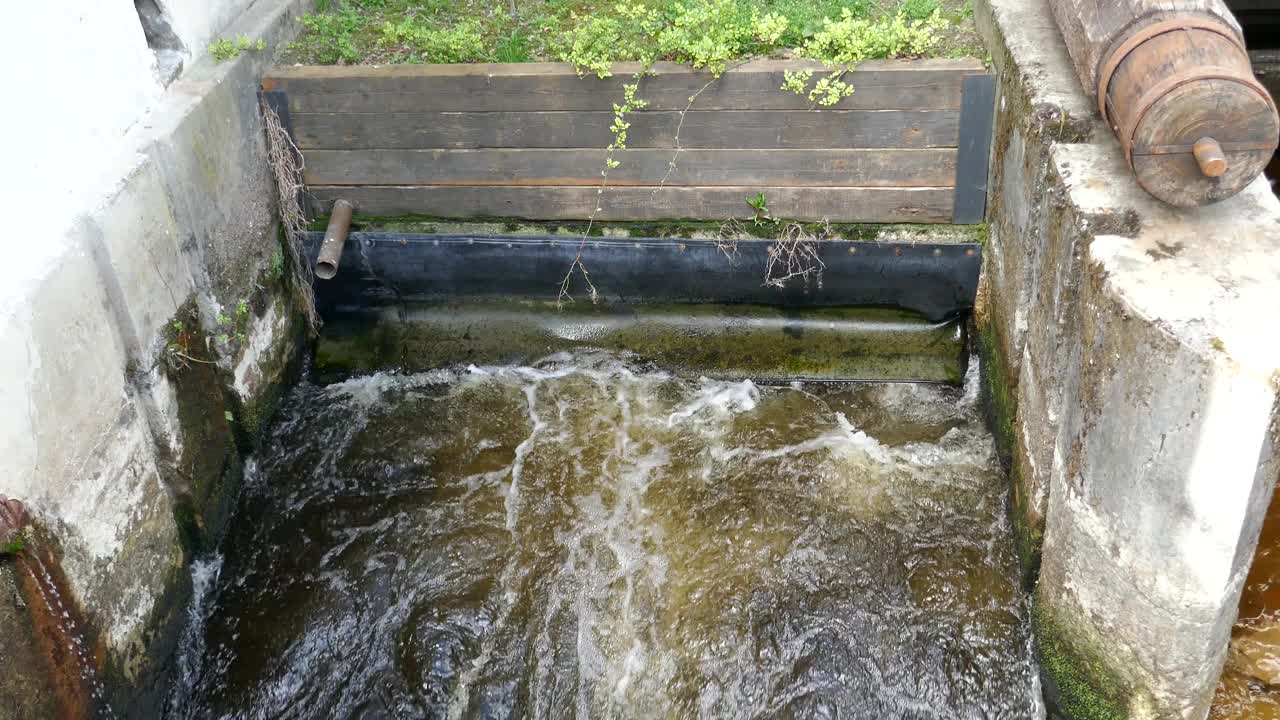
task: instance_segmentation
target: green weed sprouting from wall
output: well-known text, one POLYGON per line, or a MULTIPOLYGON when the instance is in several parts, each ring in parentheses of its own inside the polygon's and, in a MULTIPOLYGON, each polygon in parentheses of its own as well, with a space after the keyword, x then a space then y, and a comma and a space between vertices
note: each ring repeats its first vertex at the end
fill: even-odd
POLYGON ((208 47, 209 54, 217 61, 222 62, 234 58, 246 51, 260 51, 265 49, 265 41, 261 39, 253 40, 246 35, 241 35, 233 39, 222 38, 211 43, 208 47))

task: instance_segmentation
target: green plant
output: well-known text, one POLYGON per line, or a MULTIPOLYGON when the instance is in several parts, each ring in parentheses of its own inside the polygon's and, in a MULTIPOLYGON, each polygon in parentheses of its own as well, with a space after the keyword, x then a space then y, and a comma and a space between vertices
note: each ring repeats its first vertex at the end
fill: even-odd
POLYGON ((274 282, 277 282, 283 279, 285 267, 284 254, 281 248, 277 247, 273 253, 271 259, 268 274, 268 279, 274 282))
POLYGON ((356 35, 364 28, 364 19, 353 9, 346 8, 336 13, 321 12, 305 15, 297 20, 307 29, 297 42, 290 44, 289 50, 302 58, 323 64, 354 63, 361 59, 362 49, 357 46, 356 35))
POLYGON ((926 20, 941 8, 940 0, 903 0, 899 7, 899 12, 903 15, 912 20, 926 20))
POLYGON ((246 35, 241 35, 233 39, 222 38, 212 42, 207 49, 214 59, 220 62, 235 58, 245 51, 260 51, 266 48, 264 39, 252 40, 246 35))
POLYGON ((848 10, 843 11, 839 21, 825 20, 823 28, 799 49, 802 56, 818 60, 834 69, 833 73, 820 79, 810 87, 811 72, 785 73, 782 89, 807 96, 810 101, 823 106, 833 106, 854 92, 853 86, 843 79, 844 75, 864 60, 923 56, 936 47, 947 22, 936 8, 926 20, 911 20, 902 12, 888 17, 869 19, 856 17, 848 10))
POLYGON ((16 555, 23 552, 27 546, 24 538, 21 534, 17 534, 9 541, 0 545, 0 557, 16 555))
POLYGON ((443 63, 467 62, 485 59, 485 45, 479 21, 471 19, 462 20, 450 27, 436 27, 420 16, 406 16, 398 22, 386 22, 381 29, 382 42, 410 62, 443 63))
POLYGON ((613 134, 613 140, 606 148, 605 170, 603 174, 607 175, 607 171, 618 167, 620 163, 613 157, 615 151, 626 150, 627 132, 631 125, 625 119, 626 115, 634 111, 641 110, 648 106, 648 102, 637 98, 638 82, 623 85, 624 93, 623 103, 613 103, 614 119, 609 129, 613 134))
POLYGON ((496 45, 494 51, 494 58, 497 62, 510 63, 529 62, 532 58, 527 35, 519 30, 515 30, 501 38, 496 45))
POLYGON ((766 196, 762 193, 758 193, 756 196, 747 198, 746 202, 754 211, 753 221, 758 225, 771 218, 766 196))
POLYGON ((551 34, 548 48, 555 58, 573 64, 580 74, 594 73, 601 78, 612 76, 611 66, 614 62, 636 60, 649 64, 658 58, 650 40, 661 30, 661 17, 657 12, 641 3, 616 2, 584 16, 574 12, 569 13, 567 22, 552 15, 543 21, 543 31, 551 34))
POLYGON ((788 30, 789 18, 775 13, 762 13, 734 0, 692 0, 678 5, 668 24, 657 38, 662 56, 709 70, 716 76, 725 71, 729 61, 757 52, 765 52, 775 47, 788 30))

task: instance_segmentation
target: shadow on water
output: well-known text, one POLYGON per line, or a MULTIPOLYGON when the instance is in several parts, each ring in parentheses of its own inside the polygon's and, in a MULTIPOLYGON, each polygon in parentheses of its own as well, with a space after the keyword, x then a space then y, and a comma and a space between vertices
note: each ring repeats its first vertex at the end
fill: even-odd
POLYGON ((634 366, 610 354, 579 352, 535 364, 401 375, 379 373, 327 386, 302 383, 287 400, 263 457, 246 484, 234 526, 218 557, 196 565, 196 599, 169 710, 173 717, 373 718, 462 717, 730 717, 1025 718, 1039 714, 1024 608, 992 443, 975 410, 976 380, 964 388, 902 384, 758 387, 750 382, 693 381, 634 366))

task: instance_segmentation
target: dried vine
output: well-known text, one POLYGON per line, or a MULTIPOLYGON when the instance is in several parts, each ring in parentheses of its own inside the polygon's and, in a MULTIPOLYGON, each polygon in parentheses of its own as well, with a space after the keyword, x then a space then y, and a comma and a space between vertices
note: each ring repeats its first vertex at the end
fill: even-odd
POLYGON ((313 287, 314 277, 311 266, 307 261, 304 243, 306 224, 306 217, 302 205, 305 189, 303 179, 304 161, 301 153, 293 142, 274 109, 264 103, 262 109, 267 141, 268 162, 278 190, 280 221, 285 238, 290 276, 290 290, 295 305, 305 318, 310 332, 315 335, 323 322, 316 311, 313 287))

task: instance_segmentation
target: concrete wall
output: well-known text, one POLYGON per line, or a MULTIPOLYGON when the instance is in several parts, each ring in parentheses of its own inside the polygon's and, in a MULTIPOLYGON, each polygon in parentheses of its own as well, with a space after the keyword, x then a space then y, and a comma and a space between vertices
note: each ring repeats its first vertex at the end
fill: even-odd
POLYGON ((997 425, 1012 468, 1013 513, 1029 578, 1035 581, 1036 629, 1048 701, 1069 717, 1204 718, 1208 710, 1267 503, 1280 470, 1275 451, 1280 437, 1280 335, 1274 331, 1280 300, 1280 207, 1264 178, 1237 197, 1213 207, 1179 212, 1148 197, 1128 173, 1115 140, 1082 94, 1044 0, 980 0, 976 13, 1001 79, 989 235, 979 320, 997 425))
MULTIPOLYGON (((304 2, 289 0, 172 2, 174 27, 192 51, 180 77, 164 88, 132 3, 72 2, 19 5, 16 27, 45 29, 59 44, 55 53, 34 32, 14 34, 33 60, 31 72, 12 72, 18 84, 9 113, 8 199, 15 218, 0 271, 0 428, 0 493, 23 500, 61 551, 68 581, 99 633, 111 675, 119 688, 159 682, 153 660, 165 655, 182 611, 189 557, 213 542, 245 453, 295 352, 299 331, 279 269, 281 256, 256 88, 273 49, 291 35, 304 2), (202 55, 208 37, 242 34, 268 41, 268 49, 219 64, 202 55), (175 320, 182 322, 186 334, 177 338, 175 320)), ((21 637, 0 626, 0 637, 21 637)))

